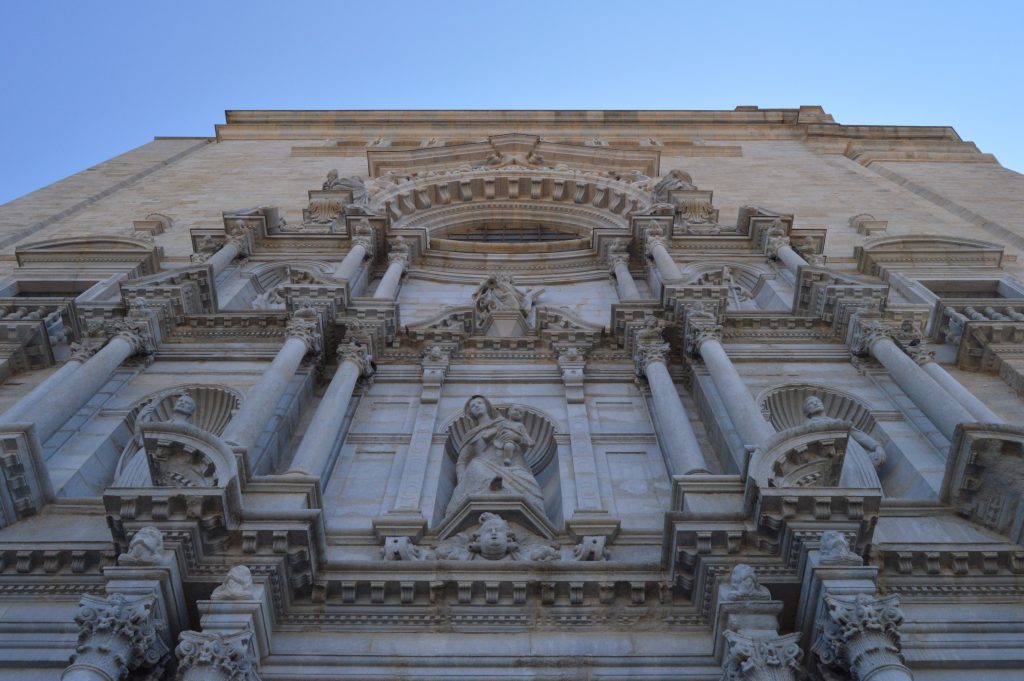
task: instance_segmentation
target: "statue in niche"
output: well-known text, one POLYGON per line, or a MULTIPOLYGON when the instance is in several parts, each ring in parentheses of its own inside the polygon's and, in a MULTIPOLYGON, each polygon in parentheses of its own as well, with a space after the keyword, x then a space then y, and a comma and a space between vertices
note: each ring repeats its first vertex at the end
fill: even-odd
POLYGON ((544 289, 529 288, 524 291, 514 286, 512 279, 506 275, 490 275, 477 289, 473 295, 474 304, 478 313, 482 317, 488 317, 492 312, 505 311, 519 311, 526 320, 530 318, 536 300, 543 293, 544 289))
POLYGON ((463 437, 456 464, 456 486, 446 510, 446 516, 455 512, 468 497, 483 495, 518 495, 540 512, 544 514, 544 502, 540 487, 525 459, 525 453, 532 443, 522 424, 505 417, 482 395, 474 395, 466 402, 465 411, 474 424, 463 437))
POLYGON ((440 544, 436 551, 436 557, 441 560, 452 560, 527 561, 546 562, 560 560, 561 556, 558 549, 529 533, 516 533, 506 520, 497 514, 489 512, 480 514, 479 529, 468 536, 464 533, 460 533, 440 544))
MULTIPOLYGON (((886 453, 883 446, 875 439, 863 431, 851 427, 850 436, 856 443, 862 447, 876 467, 882 465, 886 459, 886 453)), ((825 408, 821 399, 813 395, 807 397, 804 402, 803 411, 809 423, 833 420, 825 414, 825 408)))

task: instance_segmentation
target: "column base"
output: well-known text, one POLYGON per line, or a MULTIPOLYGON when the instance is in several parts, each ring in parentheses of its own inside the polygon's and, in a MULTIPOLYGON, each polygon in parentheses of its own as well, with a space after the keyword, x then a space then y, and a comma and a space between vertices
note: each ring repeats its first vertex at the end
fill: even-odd
POLYGON ((601 536, 611 540, 617 536, 621 524, 619 519, 602 510, 576 511, 571 518, 566 521, 566 527, 571 537, 578 541, 587 536, 601 536))

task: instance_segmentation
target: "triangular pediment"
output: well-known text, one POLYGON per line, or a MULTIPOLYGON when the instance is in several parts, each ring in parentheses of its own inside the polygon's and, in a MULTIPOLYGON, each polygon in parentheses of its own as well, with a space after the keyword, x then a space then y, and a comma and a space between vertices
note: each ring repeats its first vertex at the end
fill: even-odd
POLYGON ((645 149, 617 149, 605 147, 548 142, 535 135, 515 133, 490 136, 486 141, 437 147, 430 147, 408 150, 374 149, 367 151, 368 172, 371 177, 378 177, 388 172, 405 173, 418 173, 447 170, 467 166, 471 167, 484 166, 499 170, 504 167, 555 168, 562 166, 572 169, 595 171, 613 170, 638 172, 649 177, 657 177, 660 171, 660 151, 645 149))

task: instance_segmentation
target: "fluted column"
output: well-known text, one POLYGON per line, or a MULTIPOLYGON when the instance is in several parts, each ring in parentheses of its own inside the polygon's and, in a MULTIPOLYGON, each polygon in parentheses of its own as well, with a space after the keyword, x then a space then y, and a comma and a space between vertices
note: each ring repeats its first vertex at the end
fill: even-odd
POLYGON ((648 234, 646 242, 646 249, 649 256, 653 259, 662 281, 668 281, 680 279, 682 276, 681 272, 669 253, 666 247, 665 239, 661 235, 661 229, 652 229, 648 234))
POLYGON ((934 360, 934 354, 917 348, 910 348, 907 354, 932 378, 979 422, 986 423, 1002 423, 1003 419, 999 417, 934 360))
POLYGON ((721 343, 721 328, 711 314, 688 313, 686 323, 686 340, 688 352, 701 356, 730 417, 745 445, 756 446, 775 434, 775 430, 763 417, 744 381, 739 375, 721 343))
POLYGON ((401 277, 408 267, 410 260, 410 248, 400 236, 392 246, 388 257, 389 265, 373 297, 377 299, 394 300, 397 296, 401 277))
POLYGON ((306 475, 324 480, 343 425, 346 412, 358 379, 372 373, 371 356, 354 339, 349 343, 339 346, 337 352, 339 366, 312 418, 287 473, 306 475))
POLYGON ((698 441, 668 370, 666 356, 669 347, 667 343, 642 343, 636 349, 637 370, 648 379, 654 405, 655 417, 662 435, 663 445, 670 474, 677 475, 709 472, 698 441))
POLYGON ((609 255, 609 267, 616 280, 616 286, 618 294, 620 300, 632 300, 641 299, 642 297, 629 270, 628 264, 629 260, 628 255, 621 253, 614 253, 609 255))
POLYGON ((301 310, 288 323, 286 341, 258 382, 248 390, 241 407, 228 424, 222 437, 228 444, 246 449, 252 446, 273 414, 279 400, 307 352, 319 352, 321 340, 318 319, 313 311, 301 310))
POLYGON ((140 330, 126 326, 101 349, 89 358, 83 361, 88 354, 88 350, 80 349, 72 360, 18 402, 0 418, 0 423, 34 422, 39 442, 44 442, 55 432, 103 386, 126 359, 144 349, 148 344, 140 330))
POLYGON ((857 331, 860 335, 859 344, 886 368, 892 378, 945 437, 952 439, 956 426, 964 422, 974 422, 975 418, 936 381, 900 349, 890 336, 892 332, 886 325, 873 321, 863 322, 857 331))
POLYGON ((825 595, 824 602, 825 610, 821 624, 821 633, 813 648, 821 665, 846 673, 858 681, 913 681, 913 674, 903 663, 899 630, 904 618, 900 610, 898 596, 877 597, 873 594, 860 593, 847 595, 825 595))

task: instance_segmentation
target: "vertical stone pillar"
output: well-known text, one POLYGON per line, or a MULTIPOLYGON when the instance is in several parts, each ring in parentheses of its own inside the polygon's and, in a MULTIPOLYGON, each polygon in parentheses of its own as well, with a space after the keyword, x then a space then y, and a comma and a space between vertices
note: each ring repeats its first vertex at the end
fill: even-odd
POLYGON ((90 358, 95 355, 98 349, 90 339, 86 339, 81 343, 73 343, 71 357, 62 366, 20 399, 0 416, 0 423, 13 423, 33 421, 36 414, 36 409, 40 401, 51 397, 60 386, 90 358))
POLYGON ((214 278, 220 275, 235 258, 242 254, 247 255, 251 253, 252 245, 251 241, 252 237, 251 228, 247 227, 243 220, 235 220, 226 229, 227 239, 220 249, 209 255, 199 254, 193 257, 193 262, 204 262, 212 267, 214 278))
POLYGON ((241 407, 228 424, 222 437, 228 444, 247 450, 253 445, 273 414, 280 398, 307 353, 320 351, 322 339, 319 322, 314 311, 307 308, 297 312, 288 323, 286 341, 258 382, 249 389, 241 407))
POLYGON ((660 342, 661 330, 656 319, 649 318, 646 328, 636 334, 634 354, 638 374, 646 376, 652 395, 656 420, 662 435, 662 444, 670 475, 708 473, 705 460, 687 414, 668 370, 667 363, 668 343, 660 342))
POLYGON ((386 543, 416 541, 428 524, 421 505, 423 489, 426 479, 442 387, 450 365, 450 352, 446 347, 435 345, 430 347, 422 360, 422 388, 412 433, 406 454, 398 489, 393 507, 383 516, 372 519, 374 528, 379 537, 383 537, 386 543))
POLYGON ((338 368, 318 406, 289 467, 288 474, 301 474, 317 478, 325 485, 333 453, 337 446, 346 413, 358 379, 372 374, 372 358, 363 346, 359 345, 353 338, 347 343, 337 347, 338 368))
POLYGON ((904 618, 899 606, 899 596, 879 597, 873 594, 861 593, 844 595, 824 595, 825 610, 821 633, 813 648, 821 665, 848 671, 852 678, 861 681, 913 681, 913 674, 903 663, 899 630, 904 618))
POLYGON ((653 259, 662 281, 679 280, 682 276, 681 272, 666 248, 666 243, 661 231, 660 227, 652 227, 648 232, 646 240, 646 252, 653 259))
POLYGON ((712 313, 690 310, 687 314, 685 324, 685 336, 687 352, 701 356, 732 421, 745 445, 757 446, 774 434, 775 430, 764 418, 743 380, 739 375, 721 343, 721 329, 712 313))
POLYGON ((947 372, 944 368, 934 361, 934 354, 917 348, 907 348, 907 354, 933 379, 979 422, 984 423, 1003 423, 1002 419, 989 409, 985 404, 969 391, 955 378, 947 372))
POLYGON ((642 298, 629 269, 629 256, 626 250, 625 240, 616 240, 609 249, 607 258, 610 272, 615 278, 618 295, 620 300, 636 300, 642 298))
POLYGON ((35 423, 38 438, 42 444, 99 390, 126 359, 139 352, 151 348, 151 343, 145 330, 133 324, 124 324, 102 349, 83 362, 85 351, 63 368, 13 406, 0 419, 0 423, 13 423, 23 421, 31 421, 35 423))
POLYGON ((362 242, 356 240, 359 238, 354 238, 352 247, 341 262, 334 270, 333 275, 336 279, 352 280, 357 274, 368 253, 367 246, 362 242))
POLYGON ((574 347, 560 349, 558 356, 558 361, 566 391, 566 404, 576 492, 576 512, 600 512, 605 510, 600 495, 595 457, 591 440, 588 415, 584 398, 583 387, 586 360, 582 351, 574 347))
POLYGON ((410 247, 404 241, 403 237, 399 237, 391 246, 391 251, 388 257, 389 265, 373 297, 374 299, 394 300, 397 296, 401 277, 410 264, 410 247))
POLYGON ((851 345, 855 352, 867 351, 884 366, 894 380, 946 438, 952 439, 956 427, 959 423, 975 421, 974 417, 927 373, 900 349, 892 339, 894 329, 877 320, 859 321, 851 326, 851 345))

